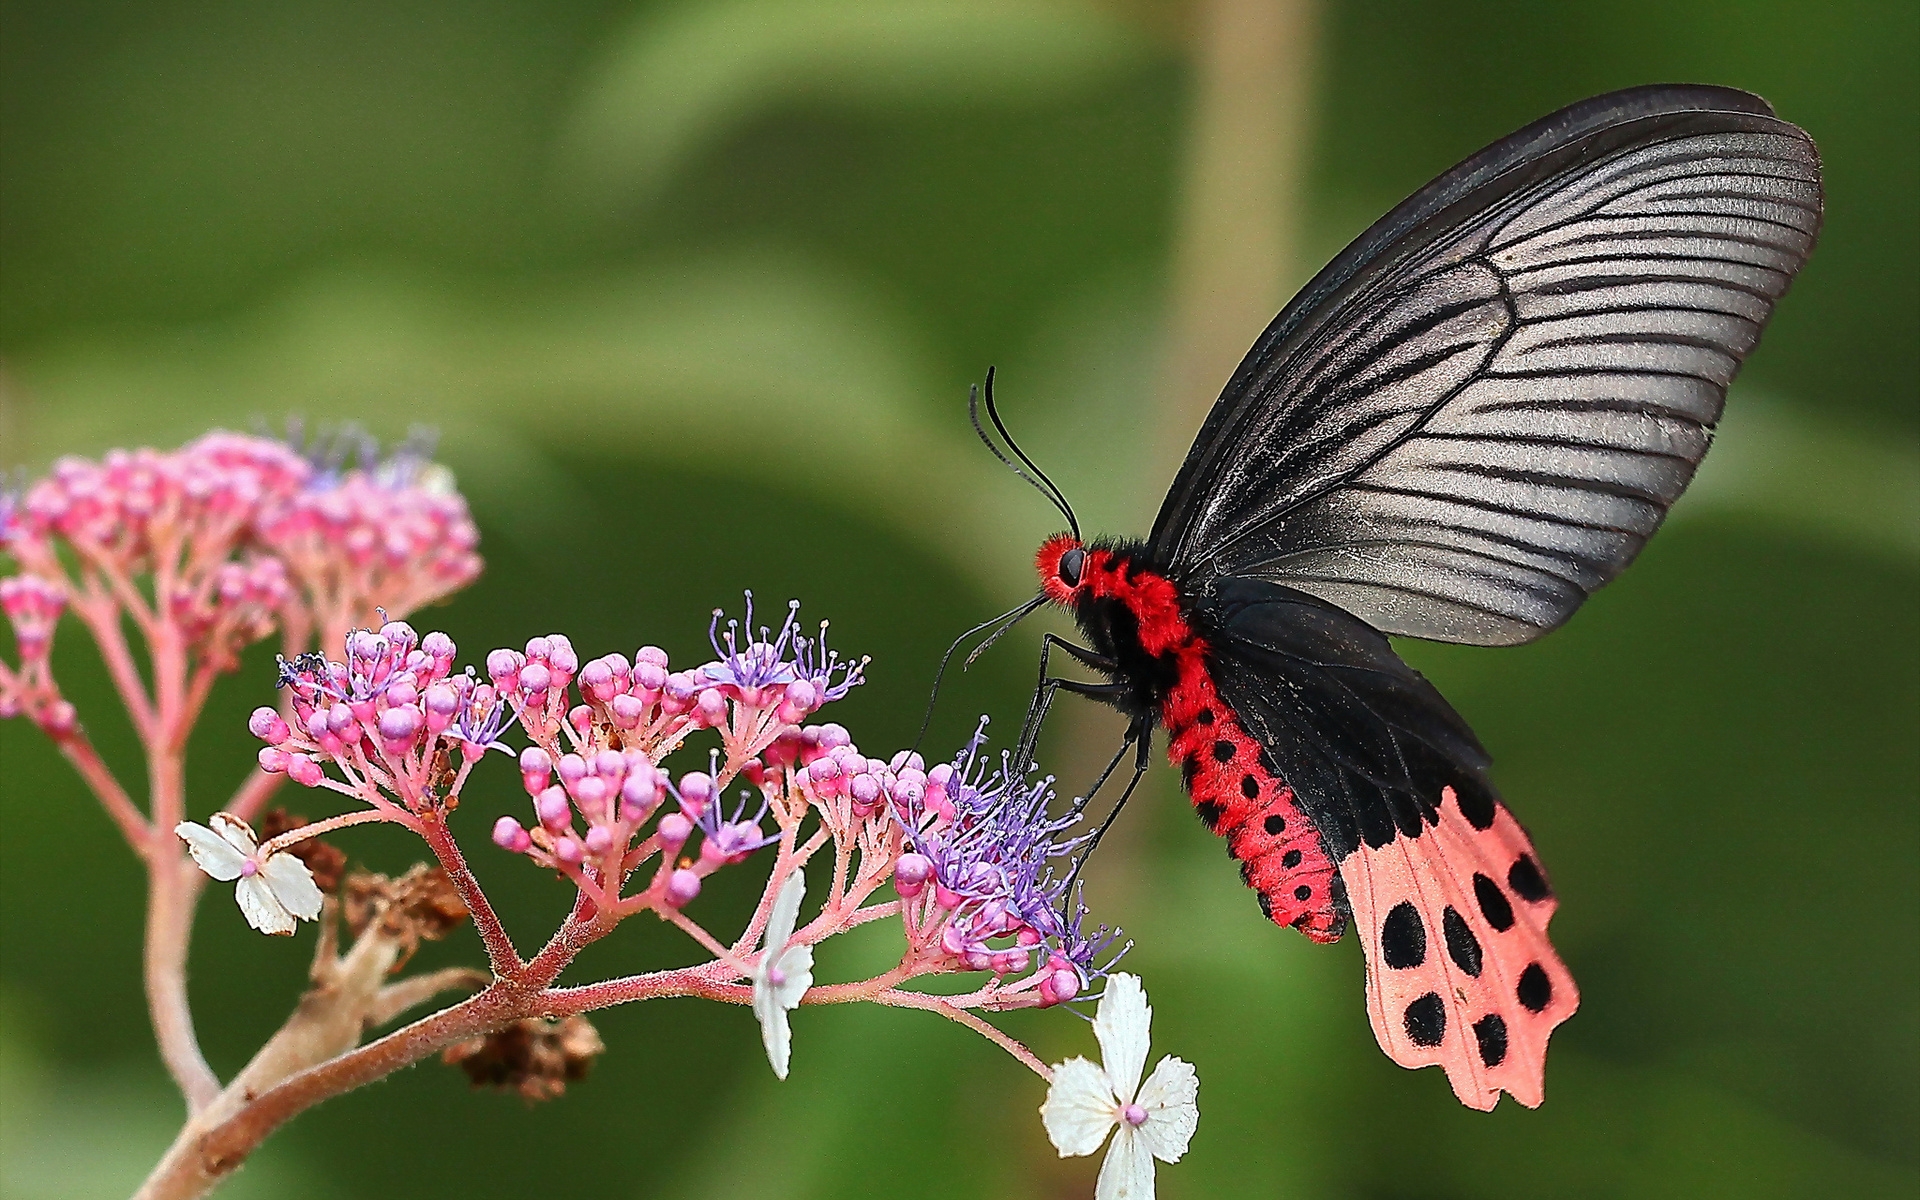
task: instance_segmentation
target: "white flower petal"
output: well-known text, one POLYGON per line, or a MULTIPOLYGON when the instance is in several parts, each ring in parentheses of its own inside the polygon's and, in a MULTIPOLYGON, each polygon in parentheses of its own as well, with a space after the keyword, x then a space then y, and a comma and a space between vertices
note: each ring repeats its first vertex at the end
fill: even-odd
POLYGON ((1192 1065, 1174 1056, 1165 1056, 1158 1064, 1139 1092, 1136 1102, 1147 1114, 1147 1120, 1136 1129, 1138 1138, 1153 1157, 1169 1163, 1177 1162, 1186 1150, 1197 1126, 1197 1075, 1192 1065))
POLYGON ((788 1076, 791 1047, 791 1035, 787 1009, 771 999, 764 1005, 760 999, 760 993, 757 988, 754 1009, 762 1027, 763 1042, 770 1064, 777 1078, 783 1080, 788 1076))
POLYGON ((1049 1137, 1061 1157, 1089 1155, 1097 1151, 1116 1122, 1118 1106, 1104 1069, 1082 1057, 1075 1057, 1055 1066, 1047 1097, 1039 1111, 1049 1137))
POLYGON ((796 867, 783 883, 771 909, 765 940, 770 957, 777 955, 792 935, 805 891, 804 872, 796 867))
POLYGON ((790 1063, 791 1033, 787 1012, 798 1005, 801 997, 812 984, 813 951, 810 945, 787 948, 805 892, 804 872, 796 868, 782 885, 770 913, 764 952, 753 976, 752 1007, 762 1029, 763 1043, 776 1078, 786 1079, 790 1063), (774 984, 772 975, 777 968, 782 980, 774 984))
POLYGON ((1096 1184, 1095 1200, 1151 1200, 1154 1196, 1154 1159, 1134 1128, 1123 1123, 1113 1139, 1096 1184))
POLYGON ((225 812, 216 812, 209 820, 212 830, 245 856, 250 856, 257 850, 258 842, 255 833, 245 821, 225 812))
POLYGON ((1123 973, 1110 976, 1093 1022, 1094 1032, 1102 1051, 1103 1062, 1115 1095, 1122 1104, 1133 1102, 1148 1051, 1151 1011, 1138 976, 1123 973))
POLYGON ((248 923, 260 932, 277 935, 291 935, 297 925, 294 917, 278 902, 266 881, 258 875, 241 878, 236 888, 236 899, 248 923))
POLYGON ((773 995, 783 1008, 791 1010, 799 1005, 802 996, 812 985, 813 948, 808 945, 790 946, 780 957, 776 964, 784 981, 777 985, 769 984, 773 995))
POLYGON ((207 827, 191 822, 183 822, 175 826, 174 832, 186 845, 196 864, 213 879, 224 882, 239 878, 247 858, 246 854, 238 850, 229 842, 207 827))
POLYGON ((314 880, 311 871, 303 861, 289 853, 276 853, 269 856, 260 873, 281 905, 296 917, 306 920, 316 920, 320 913, 324 897, 314 880))

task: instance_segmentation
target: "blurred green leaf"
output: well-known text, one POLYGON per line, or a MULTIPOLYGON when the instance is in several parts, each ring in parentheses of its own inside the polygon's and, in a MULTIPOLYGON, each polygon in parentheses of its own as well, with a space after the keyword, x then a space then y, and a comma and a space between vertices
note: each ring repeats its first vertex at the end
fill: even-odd
POLYGON ((1023 104, 1082 88, 1135 64, 1144 56, 1144 40, 1109 7, 1076 0, 726 0, 720 3, 676 4, 644 14, 612 47, 586 87, 561 143, 563 177, 581 189, 593 208, 618 210, 652 197, 682 162, 732 128, 778 103, 803 102, 864 109, 937 104, 1023 104))

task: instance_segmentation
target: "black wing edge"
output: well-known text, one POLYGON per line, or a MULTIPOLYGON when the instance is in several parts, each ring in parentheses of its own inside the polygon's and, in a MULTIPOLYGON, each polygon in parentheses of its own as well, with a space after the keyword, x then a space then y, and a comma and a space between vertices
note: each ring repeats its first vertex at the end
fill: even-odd
MULTIPOLYGON (((1149 542, 1156 560, 1170 565, 1178 562, 1185 523, 1175 518, 1188 510, 1222 428, 1235 417, 1252 386, 1281 356, 1282 348, 1313 319, 1331 310, 1328 303, 1384 252, 1487 185, 1511 174, 1516 178, 1504 180, 1509 193, 1563 166, 1557 152, 1610 128, 1658 117, 1683 118, 1698 114, 1728 114, 1775 121, 1775 110, 1758 95, 1719 85, 1661 84, 1634 87, 1585 99, 1542 118, 1478 151, 1409 196, 1336 255, 1277 315, 1239 364, 1203 423, 1158 513, 1149 542)), ((1609 140, 1591 148, 1595 156, 1617 148, 1609 140)))

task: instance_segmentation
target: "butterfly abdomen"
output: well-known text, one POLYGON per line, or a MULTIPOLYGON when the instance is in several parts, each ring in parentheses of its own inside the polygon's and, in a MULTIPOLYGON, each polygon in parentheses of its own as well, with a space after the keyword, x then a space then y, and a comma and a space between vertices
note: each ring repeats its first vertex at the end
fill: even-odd
POLYGON ((1298 803, 1292 788, 1273 771, 1258 742, 1244 730, 1231 708, 1218 695, 1200 657, 1196 654, 1163 705, 1162 718, 1169 731, 1169 756, 1180 769, 1197 813, 1210 829, 1227 840, 1229 855, 1240 861, 1243 880, 1257 893, 1263 912, 1277 924, 1294 927, 1316 942, 1335 942, 1345 930, 1347 912, 1338 890, 1338 877, 1316 829, 1298 803))
POLYGON ((1206 643, 1185 618, 1177 586, 1130 547, 1094 547, 1087 556, 1083 618, 1091 638, 1120 664, 1122 675, 1155 704, 1152 716, 1168 729, 1170 759, 1179 769, 1197 813, 1211 830, 1227 840, 1229 855, 1240 861, 1243 880, 1256 892, 1263 912, 1278 925, 1296 927, 1317 943, 1337 940, 1345 929, 1347 912, 1338 877, 1317 830, 1261 748, 1217 691, 1206 667, 1206 643))

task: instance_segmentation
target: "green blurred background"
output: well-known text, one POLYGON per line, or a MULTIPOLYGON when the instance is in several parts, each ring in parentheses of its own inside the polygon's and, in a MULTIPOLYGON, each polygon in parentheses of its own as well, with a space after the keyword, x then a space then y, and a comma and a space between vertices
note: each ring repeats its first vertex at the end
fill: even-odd
MULTIPOLYGON (((0 3, 0 463, 40 471, 57 453, 183 441, 212 424, 356 418, 389 437, 430 422, 483 528, 484 579, 416 624, 447 628, 467 659, 559 629, 589 656, 653 641, 698 655, 709 609, 749 587, 832 618, 838 646, 873 655, 872 681, 835 713, 875 753, 910 742, 935 657, 953 633, 1030 593, 1029 556, 1051 512, 969 440, 964 388, 997 362, 1009 419, 1095 527, 1143 532, 1205 395, 1292 285, 1408 191, 1476 147, 1568 101, 1626 84, 1682 78, 1754 89, 1814 135, 1827 158, 1829 207, 1823 243, 1740 381, 1703 478, 1634 570, 1545 643, 1505 652, 1405 645, 1479 730, 1563 897, 1554 937, 1583 986, 1583 1009, 1555 1038, 1545 1108, 1466 1112, 1436 1071, 1402 1072, 1376 1051, 1363 1013, 1358 945, 1318 948, 1268 925, 1162 768, 1119 825, 1092 878, 1099 915, 1127 926, 1156 1007, 1155 1047, 1198 1064, 1204 1118, 1188 1159, 1159 1175, 1166 1197, 1913 1196, 1920 1188, 1920 835, 1917 662, 1916 9, 1908 3, 1284 3, 1265 37, 1224 36, 1259 3, 1023 0, 527 0, 0 3)), ((1096 1160, 1056 1161, 1035 1116, 1042 1085, 986 1042, 927 1015, 855 1007, 799 1012, 793 1079, 773 1081, 746 1011, 674 1000, 597 1015, 609 1052, 563 1100, 529 1110, 433 1062, 323 1106, 277 1135, 230 1188, 231 1196, 481 1198, 581 1187, 612 1197, 1062 1197, 1089 1194, 1096 1160)), ((143 883, 106 819, 32 729, 0 725, 0 1194, 28 1198, 124 1194, 165 1146, 182 1113, 152 1050, 137 972, 143 883)), ((307 948, 252 937, 217 893, 201 908, 192 987, 207 1055, 229 1075, 281 1020, 302 983, 307 948)), ((267 654, 218 693, 192 760, 201 815, 224 799, 252 753, 243 715, 271 694, 267 654)), ((931 744, 953 747, 980 710, 1013 718, 1030 684, 1036 622, 947 691, 931 744)), ((480 846, 477 867, 524 945, 551 928, 567 899, 553 882, 480 846)), ((125 729, 71 625, 56 660, 89 725, 129 774, 125 729)), ((637 921, 582 960, 580 979, 687 960, 683 941, 637 921)), ((1086 1026, 1056 1012, 1005 1021, 1049 1060, 1092 1050, 1086 1026)), ((1111 731, 1084 713, 1057 724, 1049 761, 1077 773, 1111 731)), ((850 978, 893 953, 884 929, 823 954, 822 977, 850 978)), ((522 802, 504 770, 468 793, 470 837, 522 802)), ((405 840, 355 830, 349 852, 389 872, 415 857, 405 840)), ((699 901, 727 929, 750 901, 737 879, 699 901)), ((470 932, 421 961, 477 962, 470 932)))

